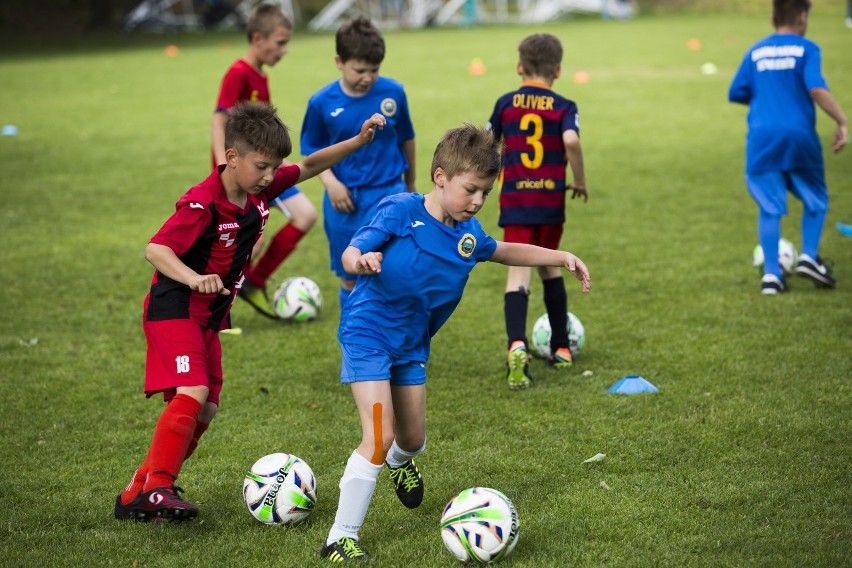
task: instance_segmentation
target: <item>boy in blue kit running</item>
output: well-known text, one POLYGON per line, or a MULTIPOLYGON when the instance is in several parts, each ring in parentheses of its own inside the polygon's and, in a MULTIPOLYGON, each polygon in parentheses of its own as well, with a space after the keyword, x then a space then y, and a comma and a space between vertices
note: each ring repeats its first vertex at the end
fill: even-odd
POLYGON ((409 509, 421 505, 425 484, 412 459, 425 450, 425 384, 431 337, 442 327, 459 303, 470 272, 478 262, 491 261, 514 266, 549 266, 566 268, 581 282, 584 293, 590 290, 589 272, 583 262, 571 253, 524 244, 499 242, 487 235, 474 217, 483 206, 501 167, 501 144, 490 132, 468 125, 448 131, 436 148, 430 173, 435 187, 426 195, 413 193, 390 196, 381 202, 373 219, 356 233, 341 260, 348 274, 358 274, 357 284, 343 308, 338 335, 343 353, 341 382, 350 385, 361 420, 362 441, 349 458, 340 485, 340 495, 336 518, 320 556, 335 562, 370 560, 357 539, 380 472, 386 463, 399 500, 409 509))
MULTIPOLYGON (((552 249, 559 249, 565 218, 566 191, 572 191, 572 198, 581 197, 588 201, 583 156, 579 134, 579 115, 576 103, 553 92, 552 84, 561 75, 562 45, 556 36, 541 33, 528 36, 518 45, 519 57, 517 72, 523 80, 520 88, 501 96, 496 103, 488 124, 495 136, 504 140, 504 159, 500 185, 500 224, 504 229, 504 241, 532 244, 552 249), (570 185, 566 183, 566 168, 569 164, 574 178, 570 185)), ((532 270, 528 267, 509 267, 504 298, 504 312, 508 341, 507 384, 513 391, 531 386, 526 326, 532 270)), ((548 364, 560 368, 570 367, 573 362, 567 331, 567 296, 561 271, 554 267, 539 267, 538 272, 543 288, 543 298, 552 332, 548 364)))
POLYGON ((379 112, 385 116, 388 124, 376 137, 372 145, 353 154, 319 176, 326 189, 323 204, 324 227, 329 243, 331 267, 341 280, 340 300, 341 308, 355 284, 356 275, 345 272, 340 259, 355 232, 371 219, 379 202, 388 195, 415 191, 415 150, 414 131, 403 86, 397 81, 379 76, 379 70, 385 54, 385 44, 380 32, 366 18, 357 18, 341 26, 336 35, 336 64, 342 76, 313 95, 309 101, 302 127, 301 152, 306 155, 352 136, 359 126, 357 118, 365 113, 379 112))
POLYGON ((749 105, 746 151, 746 186, 759 207, 758 232, 765 259, 761 288, 762 294, 773 295, 788 291, 778 259, 781 217, 787 215, 787 191, 803 202, 804 207, 801 224, 802 246, 796 269, 797 274, 811 279, 817 287, 835 288, 836 282, 831 272, 818 255, 822 231, 828 207, 828 201, 821 144, 816 131, 815 102, 837 123, 831 149, 837 154, 848 141, 848 119, 830 92, 821 71, 821 52, 819 46, 805 39, 811 0, 774 0, 772 22, 777 31, 753 45, 746 54, 729 88, 729 101, 749 105))

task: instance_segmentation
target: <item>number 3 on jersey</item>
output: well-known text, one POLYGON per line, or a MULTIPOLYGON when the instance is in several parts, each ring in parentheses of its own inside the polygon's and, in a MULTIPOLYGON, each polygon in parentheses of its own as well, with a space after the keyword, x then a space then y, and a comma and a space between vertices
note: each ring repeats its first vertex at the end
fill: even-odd
POLYGON ((541 166, 544 156, 544 150, 541 140, 543 133, 543 124, 542 117, 537 114, 526 114, 521 117, 519 125, 520 130, 527 132, 532 128, 532 133, 526 137, 526 142, 532 149, 532 153, 520 153, 522 164, 527 168, 532 169, 536 169, 541 166))

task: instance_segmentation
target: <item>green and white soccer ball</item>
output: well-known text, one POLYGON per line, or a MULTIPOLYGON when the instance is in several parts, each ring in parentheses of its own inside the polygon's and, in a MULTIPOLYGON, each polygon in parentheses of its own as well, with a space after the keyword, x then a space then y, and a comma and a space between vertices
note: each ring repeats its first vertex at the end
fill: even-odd
POLYGON ((285 453, 273 453, 261 458, 246 472, 243 487, 244 500, 249 511, 256 520, 269 525, 295 525, 305 520, 315 508, 317 498, 316 489, 316 480, 312 471, 306 462, 293 455, 285 453))
POLYGON ((484 564, 498 562, 510 554, 518 542, 520 526, 518 514, 512 502, 501 492, 491 488, 476 487, 466 489, 450 500, 443 513, 440 526, 442 539, 447 549, 461 562, 484 564))
POLYGON ((277 315, 282 319, 300 322, 313 320, 318 316, 322 308, 323 300, 319 286, 311 279, 304 277, 290 277, 283 281, 273 296, 272 304, 277 315))
MULTIPOLYGON (((782 238, 779 240, 778 259, 782 269, 785 274, 793 274, 798 260, 798 253, 794 245, 788 240, 782 238)), ((760 274, 762 274, 765 259, 762 247, 758 243, 753 250, 753 268, 760 274)))
MULTIPOLYGON (((531 345, 533 353, 543 358, 547 358, 551 354, 550 343, 552 332, 547 312, 537 319, 533 327, 532 334, 531 345)), ((567 314, 568 318, 567 325, 569 344, 569 348, 574 356, 578 355, 584 348, 586 341, 585 329, 581 321, 576 315, 569 311, 567 314)))

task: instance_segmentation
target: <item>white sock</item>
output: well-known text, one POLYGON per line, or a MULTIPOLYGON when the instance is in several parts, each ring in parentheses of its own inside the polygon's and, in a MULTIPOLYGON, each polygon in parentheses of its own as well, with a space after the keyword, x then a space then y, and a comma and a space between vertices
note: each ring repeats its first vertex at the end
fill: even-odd
POLYGON ((417 450, 411 453, 400 448, 395 439, 386 457, 386 461, 390 467, 395 468, 400 467, 410 460, 419 455, 425 450, 426 443, 425 440, 422 446, 417 450))
POLYGON ((329 533, 326 544, 330 544, 343 537, 358 539, 358 531, 362 525, 375 488, 378 476, 382 469, 382 465, 376 466, 354 451, 348 461, 339 485, 340 489, 339 501, 334 523, 329 533))

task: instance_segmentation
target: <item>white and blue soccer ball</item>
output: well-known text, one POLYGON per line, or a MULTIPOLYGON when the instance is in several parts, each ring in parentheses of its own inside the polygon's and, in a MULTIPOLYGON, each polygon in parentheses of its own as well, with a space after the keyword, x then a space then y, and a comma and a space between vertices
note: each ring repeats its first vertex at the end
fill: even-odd
POLYGON ((316 480, 312 471, 308 464, 296 456, 285 453, 273 453, 261 458, 246 472, 243 487, 244 500, 249 511, 256 520, 268 525, 295 525, 304 521, 314 509, 317 501, 316 480))
MULTIPOLYGON (((798 253, 794 245, 788 240, 782 238, 779 240, 778 257, 779 263, 782 269, 785 274, 792 274, 796 267, 798 259, 798 253)), ((752 260, 754 269, 760 274, 762 274, 765 259, 762 247, 758 243, 753 250, 753 256, 752 260)))
MULTIPOLYGON (((551 354, 550 343, 552 332, 547 312, 537 319, 533 327, 531 339, 531 347, 533 353, 543 358, 547 358, 551 354)), ((572 355, 576 356, 583 350, 586 341, 585 329, 580 319, 570 311, 566 313, 568 317, 567 326, 569 345, 572 355)))
POLYGON ((513 504, 506 495, 495 489, 480 487, 466 489, 450 500, 443 513, 440 526, 442 539, 447 549, 461 562, 484 564, 498 562, 510 554, 518 542, 520 526, 518 514, 513 504))
POLYGON ((299 322, 314 320, 319 314, 323 304, 322 293, 315 281, 305 277, 291 277, 284 280, 273 295, 272 305, 277 315, 282 319, 299 322))

